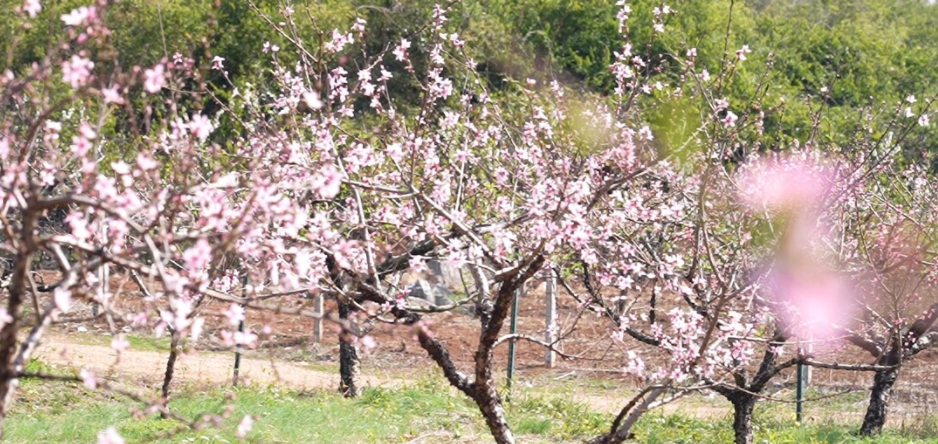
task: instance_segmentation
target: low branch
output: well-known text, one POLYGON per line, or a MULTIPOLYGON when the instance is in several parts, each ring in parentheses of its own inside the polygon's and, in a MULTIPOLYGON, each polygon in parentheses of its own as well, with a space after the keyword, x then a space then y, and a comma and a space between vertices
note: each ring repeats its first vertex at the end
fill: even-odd
POLYGON ((550 350, 556 353, 565 359, 574 360, 579 358, 576 356, 565 353, 561 350, 557 349, 554 345, 560 341, 555 341, 551 343, 546 342, 525 334, 516 333, 505 335, 497 339, 492 347, 493 349, 505 342, 516 340, 523 340, 537 344, 550 350))

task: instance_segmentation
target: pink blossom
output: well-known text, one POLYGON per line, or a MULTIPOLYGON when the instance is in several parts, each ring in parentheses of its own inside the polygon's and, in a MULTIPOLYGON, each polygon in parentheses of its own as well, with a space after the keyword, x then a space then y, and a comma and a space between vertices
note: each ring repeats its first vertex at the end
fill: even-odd
POLYGON ((734 113, 731 111, 727 111, 726 115, 722 120, 723 125, 727 128, 735 126, 736 121, 738 120, 738 116, 734 113))
POLYGON ((249 415, 245 415, 240 422, 237 428, 236 437, 242 439, 252 430, 254 421, 253 417, 249 415))
POLYGON ((407 55, 407 51, 411 46, 411 42, 406 39, 402 39, 399 45, 394 49, 393 53, 397 61, 404 61, 407 55))
POLYGON ((212 251, 211 247, 206 239, 200 238, 194 246, 186 250, 183 255, 187 270, 202 270, 208 265, 211 260, 211 255, 212 251))
POLYGON ((125 103, 121 95, 117 86, 108 87, 101 90, 103 96, 106 103, 112 103, 120 105, 125 103))
POLYGON ((202 141, 206 140, 214 129, 212 122, 206 116, 199 114, 195 114, 192 118, 188 125, 188 127, 192 134, 202 141))
POLYGON ((9 315, 8 311, 7 311, 6 307, 0 307, 0 328, 1 328, 7 324, 13 322, 13 317, 9 315))
POLYGON ((97 436, 98 439, 97 444, 125 444, 124 440, 118 433, 114 427, 110 427, 103 432, 99 432, 97 436))
POLYGON ((136 161, 137 167, 144 171, 150 171, 155 169, 160 165, 156 161, 151 155, 146 152, 142 152, 138 154, 136 161))
POLYGON ((222 70, 223 68, 223 63, 225 60, 225 58, 219 56, 215 56, 212 61, 212 69, 217 70, 222 70))
POLYGON ((360 36, 365 30, 365 26, 367 23, 367 21, 359 17, 355 19, 355 23, 352 25, 351 30, 357 32, 360 36))
POLYGON ((148 92, 152 94, 159 92, 165 85, 164 68, 163 64, 156 64, 153 68, 145 70, 144 75, 145 76, 144 89, 148 92))
POLYGON ((93 62, 78 55, 72 55, 70 60, 63 62, 62 66, 63 76, 63 81, 69 84, 76 89, 86 84, 94 66, 93 62))
POLYGON ((60 286, 54 290, 54 302, 56 306, 60 311, 65 312, 71 307, 72 303, 72 295, 70 290, 64 287, 60 286))
POLYGON ((256 346, 258 338, 257 335, 251 332, 242 332, 238 331, 233 333, 231 337, 231 341, 236 345, 245 346, 249 348, 253 348, 256 346))
POLYGON ((344 47, 350 44, 354 43, 354 38, 350 33, 344 34, 339 32, 338 29, 334 29, 332 35, 332 39, 325 44, 325 49, 330 52, 337 52, 341 51, 344 47))
POLYGON ((756 161, 744 166, 740 180, 741 199, 757 212, 766 209, 772 211, 784 211, 807 208, 813 205, 828 191, 832 178, 832 172, 811 160, 793 157, 756 161))
POLYGON ((41 4, 40 4, 39 0, 25 0, 23 6, 23 10, 28 14, 30 18, 35 18, 38 13, 42 10, 41 4))
POLYGON ((308 91, 303 94, 303 100, 309 109, 315 110, 322 109, 323 103, 320 99, 320 95, 315 91, 308 91))
POLYGON ((262 50, 265 53, 271 52, 275 53, 279 51, 280 47, 276 45, 272 45, 269 41, 264 43, 262 50))
POLYGON ((97 386, 97 382, 94 374, 90 371, 86 369, 82 368, 80 371, 80 376, 83 381, 84 386, 90 390, 94 390, 97 386))
POLYGON ((68 14, 63 15, 60 17, 66 26, 77 26, 81 25, 86 21, 94 17, 96 10, 94 6, 90 7, 82 6, 73 10, 68 14))
POLYGON ((752 52, 749 46, 750 45, 743 45, 740 49, 736 51, 736 58, 740 60, 740 61, 744 61, 747 59, 746 54, 748 54, 752 52))
POLYGON ((324 199, 330 199, 338 195, 342 182, 342 174, 334 168, 329 168, 322 172, 321 175, 314 184, 314 188, 319 195, 324 199))
POLYGON ((201 317, 196 317, 192 323, 190 330, 190 338, 193 343, 197 343, 200 338, 204 328, 205 319, 201 317))
POLYGON ((129 345, 130 345, 126 338, 123 334, 118 334, 112 339, 111 344, 111 348, 119 353, 124 351, 128 349, 129 345))
POLYGON ((824 271, 822 267, 803 264, 794 267, 786 264, 783 268, 774 269, 769 276, 768 288, 773 301, 785 305, 780 314, 782 319, 799 339, 813 341, 825 341, 835 339, 838 327, 843 326, 850 321, 852 304, 850 288, 845 281, 832 273, 824 271))
POLYGON ((97 134, 93 128, 86 122, 82 122, 79 128, 79 134, 83 137, 87 139, 92 140, 96 138, 97 134))
POLYGON ((918 124, 923 127, 928 127, 930 123, 929 117, 928 114, 923 113, 918 120, 918 124))
POLYGON ((233 303, 229 307, 224 313, 230 325, 237 325, 245 320, 245 309, 243 306, 233 303))

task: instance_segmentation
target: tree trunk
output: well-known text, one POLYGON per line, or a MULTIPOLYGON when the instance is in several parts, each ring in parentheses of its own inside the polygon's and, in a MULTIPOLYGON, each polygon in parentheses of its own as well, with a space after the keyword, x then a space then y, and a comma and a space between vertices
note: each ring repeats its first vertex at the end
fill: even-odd
MULTIPOLYGON (((174 367, 178 354, 179 334, 175 331, 173 331, 171 336, 170 353, 167 362, 161 391, 163 407, 168 409, 170 387, 174 374, 174 367)), ((167 419, 169 415, 163 410, 160 414, 162 419, 167 419)))
MULTIPOLYGON (((357 348, 349 339, 345 333, 342 333, 340 339, 340 391, 344 396, 349 398, 356 397, 360 394, 360 389, 358 383, 360 372, 360 360, 357 348)), ((339 319, 347 320, 351 311, 350 304, 339 301, 339 319)))
POLYGON ((494 439, 497 444, 514 444, 515 440, 507 422, 505 411, 493 381, 489 381, 484 385, 477 385, 475 400, 494 439))
POLYGON ((731 400, 734 410, 734 417, 733 428, 735 437, 734 444, 753 444, 752 421, 753 411, 757 398, 747 393, 739 393, 731 400))
POLYGON ((3 435, 3 425, 13 398, 13 393, 18 382, 16 375, 15 361, 18 348, 17 336, 22 315, 22 306, 25 299, 26 278, 31 265, 31 252, 21 252, 14 258, 14 267, 9 290, 7 313, 13 318, 12 322, 6 323, 0 331, 0 439, 3 435))
POLYGON ((875 373, 873 386, 871 392, 870 402, 861 427, 860 434, 866 436, 873 436, 879 434, 884 426, 886 421, 888 404, 892 388, 896 381, 899 373, 898 367, 887 370, 880 370, 875 373))

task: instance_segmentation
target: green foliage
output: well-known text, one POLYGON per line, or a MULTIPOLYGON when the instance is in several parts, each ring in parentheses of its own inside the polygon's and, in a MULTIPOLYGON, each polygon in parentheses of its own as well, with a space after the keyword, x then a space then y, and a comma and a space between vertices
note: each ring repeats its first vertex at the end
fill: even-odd
MULTIPOLYGON (((938 88, 933 64, 938 57, 938 9, 919 0, 779 0, 775 1, 685 0, 669 5, 678 12, 666 19, 666 34, 654 34, 651 28, 652 9, 661 4, 656 0, 629 1, 632 8, 629 29, 635 52, 663 71, 656 76, 666 83, 677 81, 683 69, 678 61, 689 47, 697 48, 697 66, 718 75, 735 50, 747 43, 754 51, 718 92, 728 98, 732 109, 741 116, 764 93, 765 131, 776 146, 786 146, 796 139, 803 142, 811 136, 815 112, 820 112, 821 143, 844 146, 850 140, 866 106, 897 103, 911 93, 923 98, 938 88)), ((284 67, 296 63, 292 42, 299 42, 313 55, 334 28, 345 29, 358 15, 369 22, 363 42, 359 42, 365 54, 377 54, 404 38, 414 39, 417 31, 430 23, 434 1, 330 0, 295 6, 291 21, 285 20, 278 0, 250 2, 202 2, 126 0, 109 7, 113 45, 122 64, 148 66, 177 52, 193 55, 202 67, 214 56, 224 56, 226 69, 237 87, 269 85, 266 57, 258 57, 266 40, 285 49, 277 56, 284 67)), ((479 69, 500 97, 516 100, 516 82, 530 76, 543 82, 556 79, 572 90, 583 89, 603 94, 610 92, 614 83, 608 67, 624 41, 619 33, 614 0, 471 0, 450 5, 448 30, 459 32, 466 41, 466 55, 477 61, 479 69)), ((65 33, 58 16, 85 2, 78 0, 44 0, 42 13, 24 30, 22 20, 10 15, 0 20, 0 32, 19 37, 9 65, 2 59, 0 68, 18 69, 40 59, 65 33)), ((699 121, 706 104, 679 103, 678 117, 668 118, 668 110, 657 110, 648 118, 662 148, 675 150, 699 121)), ((405 104, 399 111, 412 115, 419 107, 419 86, 414 78, 400 75, 390 86, 390 94, 405 104)), ((219 142, 242 132, 226 116, 213 139, 219 142)), ((216 71, 207 73, 223 101, 231 87, 216 71)), ((368 62, 353 55, 345 64, 353 68, 368 62)), ((192 105, 214 114, 218 108, 206 103, 192 105)), ((416 46, 413 55, 416 65, 426 56, 416 46)), ((0 50, 9 50, 13 39, 0 39, 0 50)), ((11 10, 20 0, 4 0, 3 5, 11 10)), ((402 69, 390 60, 388 69, 402 69)))

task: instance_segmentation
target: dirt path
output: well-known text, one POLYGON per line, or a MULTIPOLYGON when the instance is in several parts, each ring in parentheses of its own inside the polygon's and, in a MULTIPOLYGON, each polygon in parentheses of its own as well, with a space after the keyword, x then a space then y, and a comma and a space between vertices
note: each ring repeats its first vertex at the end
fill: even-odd
MULTIPOLYGON (((81 344, 61 335, 47 336, 37 351, 37 357, 45 363, 87 369, 98 375, 118 374, 132 377, 141 382, 156 385, 161 384, 168 356, 167 352, 131 350, 123 351, 118 362, 116 352, 108 346, 81 344)), ((241 358, 240 380, 263 384, 277 383, 296 389, 337 388, 339 383, 338 373, 315 370, 289 363, 248 358, 241 358)), ((221 384, 232 382, 234 357, 232 353, 210 352, 200 352, 180 356, 176 363, 174 379, 190 382, 221 384)), ((362 380, 364 386, 396 386, 401 384, 400 380, 381 378, 370 375, 363 375, 362 380)))
MULTIPOLYGON (((84 344, 65 335, 55 334, 45 338, 42 345, 37 349, 37 357, 46 364, 88 369, 98 375, 131 377, 133 381, 155 389, 162 383, 168 353, 150 350, 128 350, 122 353, 118 362, 116 352, 108 346, 84 344)), ((339 381, 338 373, 312 369, 286 362, 248 358, 241 358, 240 380, 261 384, 276 384, 300 390, 337 388, 339 381)), ((176 381, 216 384, 226 384, 232 381, 234 357, 232 353, 214 352, 201 352, 181 356, 177 361, 174 377, 176 381)), ((589 393, 578 393, 573 395, 575 401, 588 405, 595 411, 616 414, 627 399, 618 397, 607 397, 589 393)), ((664 406, 663 411, 670 413, 679 412, 714 417, 728 414, 729 408, 693 405, 678 402, 664 406)), ((398 387, 406 384, 408 380, 362 374, 362 385, 374 387, 398 387)))

